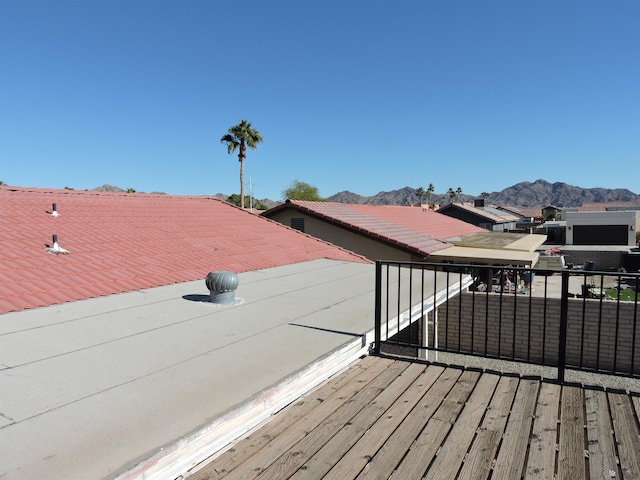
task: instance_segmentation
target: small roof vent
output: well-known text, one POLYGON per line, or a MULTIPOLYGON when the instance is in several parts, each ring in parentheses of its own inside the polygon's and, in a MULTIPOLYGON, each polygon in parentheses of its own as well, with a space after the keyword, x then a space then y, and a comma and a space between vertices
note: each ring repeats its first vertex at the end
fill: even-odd
POLYGON ((47 251, 52 254, 58 255, 59 254, 69 254, 69 252, 59 246, 57 236, 55 233, 53 236, 52 242, 52 246, 47 246, 46 251, 47 251))
POLYGON ((215 271, 208 274, 205 280, 206 285, 210 292, 210 301, 215 304, 222 305, 234 305, 240 303, 241 300, 235 298, 235 291, 240 283, 237 276, 234 272, 226 271, 215 271))
POLYGON ((57 211, 57 207, 56 203, 53 203, 52 205, 52 209, 51 211, 47 211, 47 213, 54 217, 58 217, 59 215, 59 213, 57 211))

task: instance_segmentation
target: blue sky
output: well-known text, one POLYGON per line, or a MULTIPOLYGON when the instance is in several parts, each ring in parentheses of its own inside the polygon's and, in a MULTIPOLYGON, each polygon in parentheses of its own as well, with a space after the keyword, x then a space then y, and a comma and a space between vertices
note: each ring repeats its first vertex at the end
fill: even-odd
POLYGON ((465 194, 499 191, 519 182, 540 179, 585 187, 624 188, 640 194, 640 2, 636 0, 470 0, 324 0, 320 1, 110 0, 1 0, 0 5, 0 180, 9 185, 87 189, 109 184, 138 191, 193 195, 239 192, 239 163, 219 141, 229 128, 245 117, 266 140, 246 157, 245 178, 257 198, 281 199, 281 192, 296 179, 312 184, 324 197, 346 190, 362 195, 433 184, 437 194, 460 187, 465 194))

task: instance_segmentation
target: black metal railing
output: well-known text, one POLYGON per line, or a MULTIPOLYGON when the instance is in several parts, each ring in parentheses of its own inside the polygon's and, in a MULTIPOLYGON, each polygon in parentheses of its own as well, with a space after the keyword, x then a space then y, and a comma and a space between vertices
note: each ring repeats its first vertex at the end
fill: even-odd
POLYGON ((566 369, 636 377, 640 377, 640 332, 638 315, 640 273, 604 272, 567 269, 556 272, 528 268, 392 261, 377 261, 376 266, 375 330, 374 353, 407 355, 428 360, 440 351, 556 367, 558 381, 564 381, 566 369))

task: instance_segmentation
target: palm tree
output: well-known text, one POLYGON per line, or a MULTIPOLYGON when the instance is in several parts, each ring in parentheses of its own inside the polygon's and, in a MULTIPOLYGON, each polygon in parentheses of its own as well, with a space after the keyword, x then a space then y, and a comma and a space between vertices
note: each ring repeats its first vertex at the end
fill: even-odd
POLYGON ((425 190, 421 187, 420 187, 416 189, 416 192, 415 192, 418 197, 421 204, 423 203, 423 199, 427 194, 425 190))
POLYGON ((453 203, 454 199, 456 195, 456 192, 452 189, 454 188, 450 187, 447 192, 449 196, 450 200, 450 203, 453 203))
POLYGON ((459 187, 458 186, 455 192, 455 196, 458 201, 459 199, 459 198, 462 193, 462 189, 459 187))
POLYGON ((240 164, 240 198, 241 208, 245 208, 244 187, 244 162, 246 158, 246 148, 256 149, 258 144, 264 141, 259 132, 251 127, 251 123, 242 119, 239 124, 229 128, 228 133, 221 138, 221 142, 227 145, 228 154, 234 153, 237 149, 239 150, 238 157, 240 164))
POLYGON ((426 194, 428 198, 428 204, 431 205, 431 197, 434 192, 435 189, 433 184, 431 183, 430 182, 429 186, 426 191, 426 194))

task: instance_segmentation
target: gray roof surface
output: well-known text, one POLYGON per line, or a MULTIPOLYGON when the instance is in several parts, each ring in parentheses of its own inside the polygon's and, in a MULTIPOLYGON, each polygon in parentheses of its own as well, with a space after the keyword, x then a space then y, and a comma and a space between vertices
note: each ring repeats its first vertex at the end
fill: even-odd
MULTIPOLYGON (((373 330, 374 265, 334 260, 317 260, 239 274, 240 284, 236 294, 241 304, 223 307, 207 302, 209 292, 202 280, 0 315, 0 476, 3 480, 33 478, 97 479, 111 477, 135 467, 144 460, 171 450, 173 445, 202 434, 201 429, 249 401, 267 414, 299 396, 295 381, 312 387, 313 378, 302 374, 311 365, 316 370, 344 367, 321 363, 328 355, 343 351, 343 363, 358 357, 366 343, 362 335, 373 330), (275 385, 290 385, 290 392, 268 390, 275 385)), ((145 475, 144 468, 138 471, 139 478, 145 475)))

